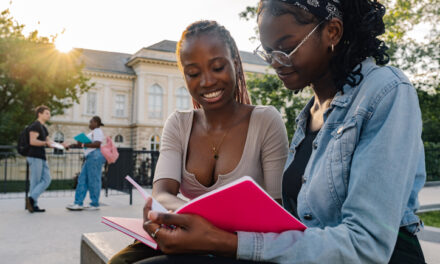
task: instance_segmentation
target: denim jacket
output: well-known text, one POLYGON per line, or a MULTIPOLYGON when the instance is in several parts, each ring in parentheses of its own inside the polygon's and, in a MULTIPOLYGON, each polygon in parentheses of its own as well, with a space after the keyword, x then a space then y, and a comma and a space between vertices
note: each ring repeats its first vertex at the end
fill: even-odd
MULTIPOLYGON (((345 84, 343 91, 336 94, 329 108, 324 114, 324 123, 313 143, 313 150, 304 174, 304 182, 298 197, 297 211, 301 221, 308 227, 304 232, 296 231, 287 231, 280 234, 263 233, 238 232, 237 258, 285 263, 388 263, 396 243, 399 227, 405 226, 411 233, 419 231, 419 220, 415 213, 419 205, 417 197, 426 179, 423 143, 421 139, 422 126, 421 113, 416 92, 406 76, 397 68, 377 66, 371 58, 363 61, 361 71, 364 77, 359 86, 351 87, 345 84)), ((305 136, 308 115, 314 99, 313 97, 297 118, 297 129, 293 138, 285 168, 287 169, 295 156, 295 149, 301 142, 305 136)), ((287 209, 291 206, 284 200, 287 209)))

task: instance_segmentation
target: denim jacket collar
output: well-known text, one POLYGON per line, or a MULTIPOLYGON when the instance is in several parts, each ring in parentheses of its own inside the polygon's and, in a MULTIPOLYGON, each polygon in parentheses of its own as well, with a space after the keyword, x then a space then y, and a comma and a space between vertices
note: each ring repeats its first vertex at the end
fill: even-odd
MULTIPOLYGON (((340 91, 337 92, 332 102, 331 103, 331 107, 336 106, 343 108, 347 107, 352 101, 353 96, 355 96, 354 92, 357 89, 347 84, 343 86, 343 93, 340 91)), ((361 72, 363 76, 367 76, 370 71, 377 67, 377 66, 374 61, 374 59, 370 57, 365 60, 360 64, 355 67, 355 70, 359 69, 359 67, 361 68, 361 72)), ((359 76, 355 76, 356 80, 358 81, 360 77, 359 76)), ((359 88, 359 85, 355 86, 359 88)))
MULTIPOLYGON (((331 103, 331 108, 337 106, 343 108, 347 107, 351 102, 354 95, 355 88, 351 86, 346 84, 343 88, 343 93, 340 91, 337 92, 331 103)), ((310 112, 310 110, 313 105, 315 96, 313 96, 310 101, 306 105, 304 109, 303 109, 295 120, 298 125, 298 127, 304 130, 306 122, 310 112)), ((368 58, 359 65, 355 67, 357 68, 361 67, 361 72, 363 76, 367 76, 370 71, 378 66, 374 63, 374 58, 368 58)), ((355 77, 359 80, 359 75, 355 77)))

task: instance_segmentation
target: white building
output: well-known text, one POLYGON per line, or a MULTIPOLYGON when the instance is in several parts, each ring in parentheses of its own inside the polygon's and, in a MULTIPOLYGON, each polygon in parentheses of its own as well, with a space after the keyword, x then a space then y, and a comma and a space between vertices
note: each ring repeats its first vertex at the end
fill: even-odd
MULTIPOLYGON (((96 85, 90 90, 81 96, 80 103, 65 111, 64 115, 54 116, 49 127, 50 136, 53 140, 72 142, 75 135, 81 132, 88 132, 88 124, 91 117, 95 115, 100 116, 102 121, 105 125, 103 129, 105 134, 111 136, 118 146, 139 149, 158 150, 163 126, 166 118, 177 109, 183 110, 192 108, 191 98, 185 86, 184 80, 178 69, 175 56, 177 42, 165 40, 151 46, 141 49, 134 54, 130 54, 82 49, 82 58, 85 65, 84 71, 96 85)), ((267 65, 263 60, 249 52, 240 52, 245 72, 256 73, 266 73, 268 69, 267 65)))

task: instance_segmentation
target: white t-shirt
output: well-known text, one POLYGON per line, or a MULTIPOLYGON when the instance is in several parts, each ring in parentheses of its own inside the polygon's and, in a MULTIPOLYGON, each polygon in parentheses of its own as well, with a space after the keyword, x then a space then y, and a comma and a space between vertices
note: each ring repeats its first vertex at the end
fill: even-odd
MULTIPOLYGON (((98 141, 102 143, 104 140, 104 134, 101 128, 96 128, 90 132, 87 136, 92 142, 98 141)), ((95 148, 85 148, 84 151, 84 155, 86 156, 93 151, 97 149, 95 148)))

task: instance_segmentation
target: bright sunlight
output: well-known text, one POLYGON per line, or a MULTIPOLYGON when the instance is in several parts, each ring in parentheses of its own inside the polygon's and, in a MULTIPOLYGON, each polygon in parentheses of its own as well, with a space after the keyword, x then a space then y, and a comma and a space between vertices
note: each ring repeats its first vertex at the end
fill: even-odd
POLYGON ((56 49, 63 53, 67 53, 71 51, 73 47, 72 43, 69 38, 66 37, 66 35, 61 35, 57 37, 55 41, 55 45, 56 49))

